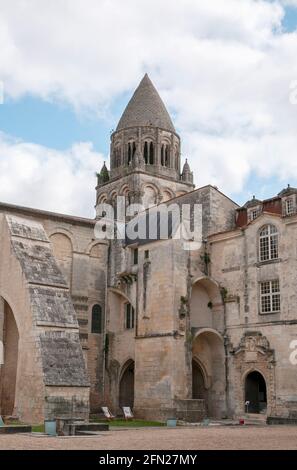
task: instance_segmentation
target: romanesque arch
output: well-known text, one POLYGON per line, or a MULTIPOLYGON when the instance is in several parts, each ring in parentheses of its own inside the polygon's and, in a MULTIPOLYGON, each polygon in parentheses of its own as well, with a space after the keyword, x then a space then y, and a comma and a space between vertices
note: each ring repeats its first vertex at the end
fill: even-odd
POLYGON ((174 198, 174 194, 169 188, 165 188, 167 189, 163 190, 162 197, 162 202, 165 202, 173 198, 174 198))
POLYGON ((3 354, 3 362, 0 366, 0 415, 5 416, 11 416, 15 414, 16 391, 17 387, 18 364, 19 346, 19 332, 13 311, 7 301, 2 297, 0 297, 0 340, 3 346, 2 350, 3 354))
POLYGON ((73 246, 72 241, 68 233, 63 232, 59 230, 57 230, 50 235, 50 240, 53 248, 53 252, 59 266, 68 283, 69 286, 71 286, 72 279, 73 257, 73 246))
POLYGON ((213 328, 218 329, 219 327, 223 327, 223 304, 219 286, 215 281, 208 277, 204 276, 205 277, 200 277, 194 280, 192 287, 190 305, 190 310, 191 324, 192 328, 213 328))
POLYGON ((205 328, 198 331, 194 337, 192 344, 192 384, 193 398, 201 398, 205 400, 206 409, 209 416, 219 418, 223 417, 226 412, 226 388, 225 365, 225 359, 224 342, 222 336, 215 330, 209 328, 205 328))
POLYGON ((128 359, 122 367, 122 368, 119 380, 119 407, 121 408, 125 406, 129 406, 133 410, 134 402, 134 370, 135 368, 133 359, 128 359))
POLYGON ((160 194, 159 190, 155 185, 151 184, 144 184, 142 187, 143 197, 142 202, 145 208, 148 208, 157 204, 160 198, 160 194))

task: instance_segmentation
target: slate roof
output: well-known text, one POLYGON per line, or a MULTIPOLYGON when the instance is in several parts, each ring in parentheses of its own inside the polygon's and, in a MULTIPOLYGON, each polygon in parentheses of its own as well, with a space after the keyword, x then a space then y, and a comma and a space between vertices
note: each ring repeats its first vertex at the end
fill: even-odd
POLYGON ((176 132, 174 126, 165 106, 156 89, 146 73, 135 91, 126 108, 119 122, 116 130, 118 131, 129 127, 148 126, 158 127, 172 132, 176 132))

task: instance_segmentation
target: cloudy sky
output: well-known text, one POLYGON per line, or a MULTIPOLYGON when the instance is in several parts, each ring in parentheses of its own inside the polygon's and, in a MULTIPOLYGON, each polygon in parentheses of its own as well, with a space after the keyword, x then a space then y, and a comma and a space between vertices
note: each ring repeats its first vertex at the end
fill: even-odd
POLYGON ((259 198, 267 198, 274 195, 289 183, 297 185, 297 0, 179 0, 52 0, 0 0, 0 79, 2 83, 4 99, 0 107, 0 201, 84 216, 93 217, 95 174, 108 157, 110 131, 114 129, 128 100, 144 74, 148 72, 166 104, 182 140, 182 160, 187 157, 194 171, 196 186, 212 183, 238 202, 243 203, 254 194, 259 198))

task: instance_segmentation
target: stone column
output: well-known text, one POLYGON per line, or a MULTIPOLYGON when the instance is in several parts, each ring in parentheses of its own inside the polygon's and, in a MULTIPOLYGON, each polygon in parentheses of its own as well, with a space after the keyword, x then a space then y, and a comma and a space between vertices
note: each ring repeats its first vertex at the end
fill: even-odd
POLYGON ((155 165, 159 167, 161 166, 161 158, 160 153, 161 155, 160 135, 160 131, 157 127, 156 132, 156 136, 155 153, 155 165))

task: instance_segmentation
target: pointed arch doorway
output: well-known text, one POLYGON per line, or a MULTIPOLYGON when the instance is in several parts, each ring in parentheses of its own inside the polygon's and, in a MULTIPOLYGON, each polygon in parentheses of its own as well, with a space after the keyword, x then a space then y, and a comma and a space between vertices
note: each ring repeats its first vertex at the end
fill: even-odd
POLYGON ((133 410, 134 402, 134 360, 129 360, 123 367, 119 385, 119 408, 125 407, 129 407, 133 410))
POLYGON ((205 382, 205 378, 201 367, 197 361, 197 360, 193 359, 192 362, 192 398, 195 399, 203 399, 207 401, 207 390, 205 382))

